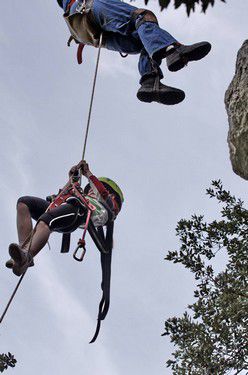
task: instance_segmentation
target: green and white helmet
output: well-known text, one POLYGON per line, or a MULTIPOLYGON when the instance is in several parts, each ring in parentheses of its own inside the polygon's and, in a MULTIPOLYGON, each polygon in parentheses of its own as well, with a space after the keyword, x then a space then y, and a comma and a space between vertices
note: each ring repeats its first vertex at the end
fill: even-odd
MULTIPOLYGON (((120 188, 114 181, 106 177, 99 177, 98 180, 102 182, 108 191, 116 196, 117 199, 120 206, 121 208, 123 201, 124 203, 124 196, 121 189, 120 188)), ((90 186, 88 183, 83 191, 87 194, 90 188, 90 186)))

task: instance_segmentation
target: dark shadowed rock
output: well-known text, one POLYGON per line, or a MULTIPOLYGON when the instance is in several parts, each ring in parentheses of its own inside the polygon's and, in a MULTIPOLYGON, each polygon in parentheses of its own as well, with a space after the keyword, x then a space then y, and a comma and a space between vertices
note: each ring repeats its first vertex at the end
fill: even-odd
POLYGON ((228 142, 231 162, 234 172, 244 179, 248 180, 248 41, 246 39, 238 53, 236 65, 236 71, 233 79, 225 95, 225 102, 229 123, 228 142))

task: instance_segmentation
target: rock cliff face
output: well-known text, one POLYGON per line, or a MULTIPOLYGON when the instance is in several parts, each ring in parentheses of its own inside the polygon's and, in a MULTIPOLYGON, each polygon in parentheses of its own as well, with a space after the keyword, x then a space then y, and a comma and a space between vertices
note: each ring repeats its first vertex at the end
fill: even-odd
POLYGON ((230 153, 230 158, 234 172, 244 179, 248 180, 248 41, 246 39, 238 53, 236 65, 236 71, 233 79, 225 95, 225 102, 229 123, 228 142, 230 153))

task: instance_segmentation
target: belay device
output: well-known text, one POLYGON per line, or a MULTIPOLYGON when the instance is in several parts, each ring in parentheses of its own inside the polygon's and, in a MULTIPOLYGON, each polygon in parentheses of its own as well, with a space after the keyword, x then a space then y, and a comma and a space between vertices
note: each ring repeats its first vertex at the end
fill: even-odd
MULTIPOLYGON (((52 201, 47 210, 48 211, 65 203, 76 201, 79 210, 83 209, 85 213, 84 217, 86 222, 83 225, 83 234, 81 239, 79 239, 78 244, 73 254, 73 258, 78 261, 83 261, 86 250, 85 236, 88 231, 94 243, 101 254, 102 281, 101 285, 102 291, 102 297, 99 306, 96 331, 90 343, 94 342, 98 336, 102 320, 104 320, 109 309, 110 299, 111 260, 112 258, 113 239, 114 221, 109 220, 106 225, 106 229, 105 233, 102 226, 96 228, 91 220, 91 216, 95 208, 87 199, 78 181, 77 177, 71 177, 69 181, 59 193, 52 201), (79 253, 80 249, 82 249, 81 255, 79 253)), ((67 230, 63 228, 63 236, 62 240, 61 253, 68 253, 70 246, 70 233, 75 230, 77 226, 75 228, 76 221, 70 225, 67 230)))

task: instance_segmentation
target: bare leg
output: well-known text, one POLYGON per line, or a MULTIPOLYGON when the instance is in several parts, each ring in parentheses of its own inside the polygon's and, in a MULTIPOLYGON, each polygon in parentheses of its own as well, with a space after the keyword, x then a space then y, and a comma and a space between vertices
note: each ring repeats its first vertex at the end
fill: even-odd
POLYGON ((33 231, 31 214, 29 209, 27 205, 22 202, 18 202, 17 207, 17 229, 18 233, 19 245, 13 243, 9 245, 9 252, 11 259, 5 263, 7 267, 13 269, 13 273, 18 276, 19 276, 25 272, 29 266, 34 266, 33 257, 37 255, 40 250, 44 247, 47 242, 51 232, 48 225, 44 221, 39 221, 35 228, 35 231, 33 231))
POLYGON ((32 256, 33 257, 37 255, 40 251, 46 244, 49 238, 51 231, 48 226, 47 224, 42 221, 40 221, 37 225, 35 229, 35 232, 32 238, 31 245, 29 248, 29 252, 32 256))
POLYGON ((33 257, 37 255, 42 248, 44 247, 47 242, 51 232, 48 225, 41 220, 36 226, 35 230, 31 239, 31 243, 30 241, 23 250, 19 245, 13 243, 9 245, 9 253, 13 261, 12 267, 8 266, 8 268, 12 268, 15 275, 19 276, 25 272, 29 266, 34 265, 33 261, 33 257))
POLYGON ((19 202, 17 205, 17 227, 19 243, 22 246, 24 242, 29 236, 31 234, 32 228, 32 222, 30 213, 29 209, 25 203, 19 202))

